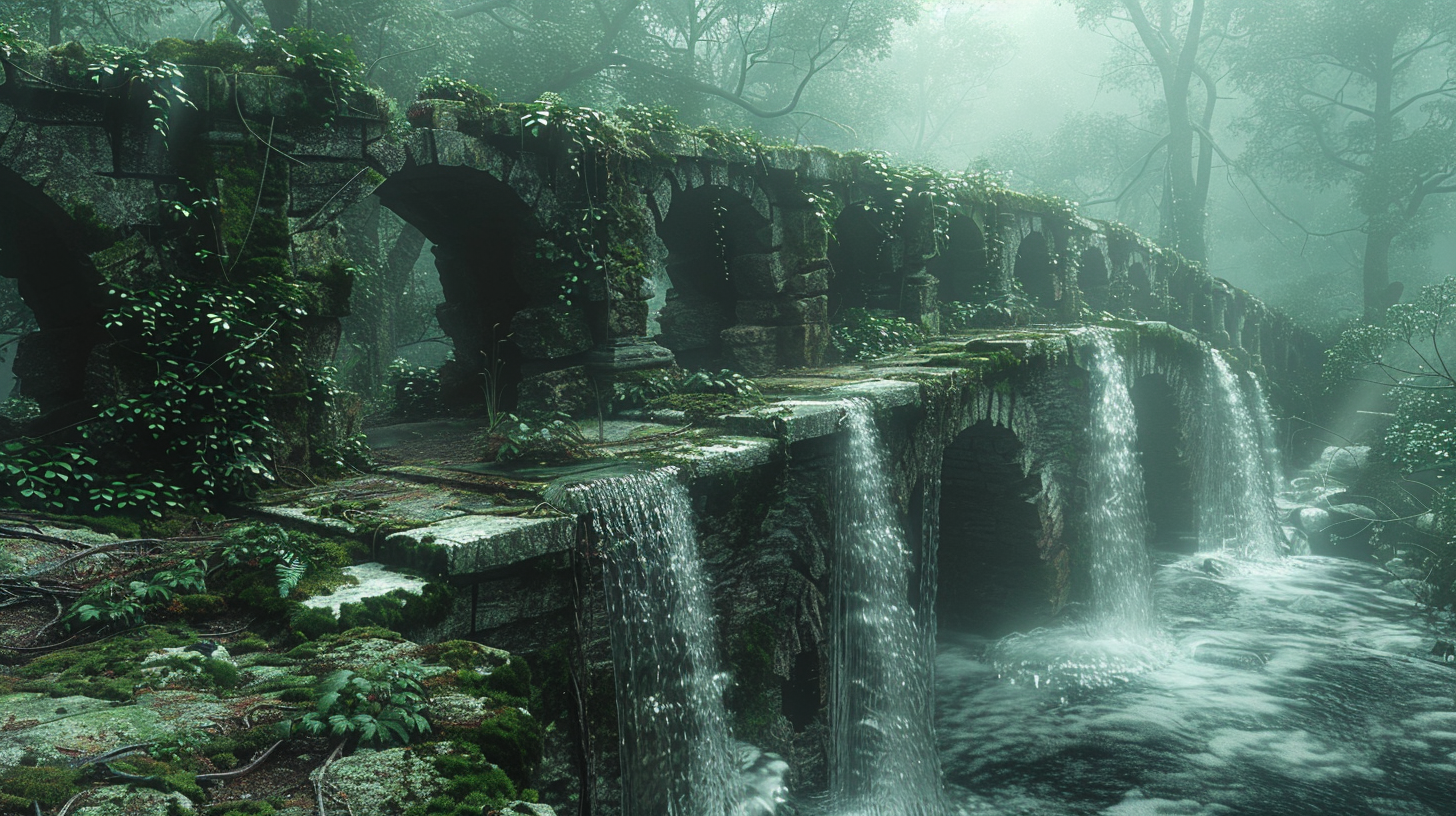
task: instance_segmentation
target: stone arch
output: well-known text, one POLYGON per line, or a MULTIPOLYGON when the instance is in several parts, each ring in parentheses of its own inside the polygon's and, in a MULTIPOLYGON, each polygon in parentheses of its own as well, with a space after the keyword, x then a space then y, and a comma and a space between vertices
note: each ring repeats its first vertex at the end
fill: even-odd
POLYGON ((973 302, 984 297, 983 292, 997 284, 997 278, 989 262, 984 234, 975 220, 968 215, 955 215, 948 222, 944 247, 937 256, 927 261, 927 269, 939 282, 939 299, 943 302, 973 302))
POLYGON ((485 371, 499 370, 502 408, 513 408, 525 372, 586 351, 592 343, 581 305, 561 306, 566 274, 552 265, 569 262, 557 256, 563 247, 541 244, 547 235, 529 206, 512 187, 490 173, 469 167, 428 164, 408 166, 392 175, 375 191, 383 204, 419 230, 430 240, 445 299, 435 310, 441 327, 454 345, 454 357, 440 372, 445 401, 458 405, 482 402, 485 371))
POLYGON ((21 300, 33 312, 38 329, 23 336, 16 345, 13 368, 19 394, 37 400, 42 412, 49 414, 71 404, 87 410, 85 368, 94 348, 106 338, 100 324, 105 310, 103 279, 89 253, 102 249, 116 236, 103 236, 77 221, 61 205, 9 168, 0 166, 0 276, 15 279, 21 300))
POLYGON ((1184 409, 1175 387, 1162 374, 1151 373, 1135 378, 1131 392, 1137 422, 1139 459, 1142 467, 1149 525, 1149 543, 1156 549, 1192 552, 1197 550, 1196 511, 1192 489, 1192 467, 1184 451, 1185 422, 1184 409))
POLYGON ((846 207, 835 222, 827 254, 834 272, 829 291, 829 313, 833 315, 850 308, 897 308, 899 296, 892 255, 881 215, 863 202, 846 207))
POLYGON ((1044 308, 1053 306, 1057 298, 1057 291, 1051 245, 1046 235, 1040 231, 1032 231, 1022 239, 1017 250, 1014 267, 1014 277, 1021 285, 1026 296, 1044 308))
POLYGON ((773 249, 770 223, 741 192, 713 184, 673 192, 671 206, 658 227, 658 235, 667 250, 667 275, 670 286, 658 318, 661 328, 660 343, 672 351, 682 365, 691 368, 714 368, 722 365, 726 354, 723 332, 743 321, 734 306, 740 301, 771 298, 783 281, 773 249))
POLYGON ((1100 247, 1093 245, 1084 249, 1079 258, 1078 273, 1078 281, 1079 287, 1088 305, 1097 310, 1107 310, 1111 304, 1111 277, 1106 256, 1100 247))
POLYGON ((1051 568, 1043 558, 1039 543, 1043 536, 1041 515, 1034 501, 1042 492, 1043 476, 1025 469, 1026 451, 1020 438, 1010 429, 983 419, 959 434, 945 450, 942 467, 938 566, 940 589, 937 595, 937 615, 942 627, 992 638, 1042 625, 1055 613, 1058 596, 1051 568))

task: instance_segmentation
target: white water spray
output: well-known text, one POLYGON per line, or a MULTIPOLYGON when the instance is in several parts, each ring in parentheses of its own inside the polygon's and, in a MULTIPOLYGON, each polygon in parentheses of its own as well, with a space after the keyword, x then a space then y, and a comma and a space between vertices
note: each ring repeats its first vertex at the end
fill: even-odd
POLYGON ((1089 555, 1094 623, 1109 633, 1135 640, 1152 634, 1156 626, 1151 587, 1151 568, 1147 550, 1147 528, 1143 473, 1137 454, 1136 420, 1125 364, 1106 331, 1092 332, 1093 395, 1089 469, 1089 555))
POLYGON ((831 801, 836 813, 881 816, 937 816, 945 812, 938 757, 934 744, 930 657, 924 629, 910 603, 912 558, 890 502, 888 458, 867 402, 853 399, 847 403, 847 440, 839 477, 834 596, 834 672, 831 682, 830 716, 832 725, 830 765, 831 801))
POLYGON ((1205 376, 1198 437, 1195 449, 1195 497, 1199 507, 1199 543, 1201 551, 1229 550, 1253 559, 1271 559, 1280 555, 1280 533, 1274 499, 1274 483, 1259 431, 1240 383, 1220 353, 1210 348, 1205 351, 1205 376))
POLYGON ((627 816, 725 816, 738 800, 733 746, 723 702, 723 686, 713 620, 688 495, 673 468, 648 473, 598 481, 570 489, 574 503, 589 510, 604 560, 603 573, 616 680, 623 812, 627 816))

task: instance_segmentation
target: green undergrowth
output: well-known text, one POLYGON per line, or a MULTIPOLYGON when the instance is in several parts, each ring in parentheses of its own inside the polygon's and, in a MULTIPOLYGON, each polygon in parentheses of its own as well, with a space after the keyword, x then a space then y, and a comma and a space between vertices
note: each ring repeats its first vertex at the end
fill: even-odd
POLYGON ((197 643, 196 634, 187 629, 157 626, 147 626, 97 642, 58 650, 35 658, 13 670, 19 681, 14 690, 46 693, 53 697, 84 696, 115 701, 129 701, 137 689, 148 682, 148 675, 143 672, 142 659, 153 652, 197 643))

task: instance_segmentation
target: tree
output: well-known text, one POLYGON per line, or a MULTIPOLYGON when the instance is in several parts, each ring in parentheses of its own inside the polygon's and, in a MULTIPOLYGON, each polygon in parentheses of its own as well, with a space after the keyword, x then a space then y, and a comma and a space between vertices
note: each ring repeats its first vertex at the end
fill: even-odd
POLYGON ((1164 241, 1190 259, 1201 262, 1207 260, 1207 208, 1215 147, 1211 133, 1219 97, 1218 78, 1212 69, 1205 44, 1226 36, 1228 10, 1210 9, 1207 0, 1063 0, 1072 2, 1084 27, 1102 27, 1124 47, 1124 60, 1113 69, 1126 75, 1121 81, 1146 75, 1145 68, 1150 64, 1165 114, 1166 134, 1157 147, 1166 156, 1163 210, 1164 241))
POLYGON ((1248 154, 1265 168, 1324 189, 1345 186, 1364 222, 1363 299, 1367 318, 1376 319, 1400 297, 1403 285, 1390 282, 1391 250, 1398 238, 1411 235, 1417 218, 1436 196, 1456 192, 1456 5, 1447 0, 1286 0, 1252 6, 1246 19, 1248 31, 1236 77, 1254 100, 1254 112, 1244 123, 1251 135, 1248 154))
POLYGON ((963 169, 968 163, 957 142, 965 127, 975 127, 968 119, 977 98, 996 69, 1008 62, 1013 45, 1008 33, 987 21, 978 6, 943 0, 930 3, 914 24, 899 27, 889 56, 875 67, 878 72, 891 75, 893 106, 885 106, 883 97, 869 100, 877 115, 888 120, 887 137, 879 146, 915 160, 937 159, 955 169, 963 169))
POLYGON ((148 40, 153 27, 174 12, 178 3, 173 0, 13 0, 5 4, 6 22, 20 22, 24 33, 54 46, 73 38, 92 40, 106 40, 123 45, 135 45, 148 40))

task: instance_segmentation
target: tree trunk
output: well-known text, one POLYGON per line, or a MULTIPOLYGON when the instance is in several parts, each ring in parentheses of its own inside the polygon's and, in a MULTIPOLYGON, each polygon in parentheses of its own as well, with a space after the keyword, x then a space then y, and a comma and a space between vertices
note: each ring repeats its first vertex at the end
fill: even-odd
POLYGON ((60 45, 63 31, 64 0, 52 0, 49 11, 49 45, 53 47, 60 45))
POLYGON ((263 0, 263 5, 269 19, 269 25, 275 31, 281 32, 298 25, 298 16, 303 0, 263 0))
POLYGON ((1393 293, 1389 277, 1391 247, 1396 234, 1394 229, 1375 225, 1368 231, 1363 263, 1363 283, 1365 316, 1368 321, 1379 323, 1383 322, 1384 313, 1400 294, 1393 293))

